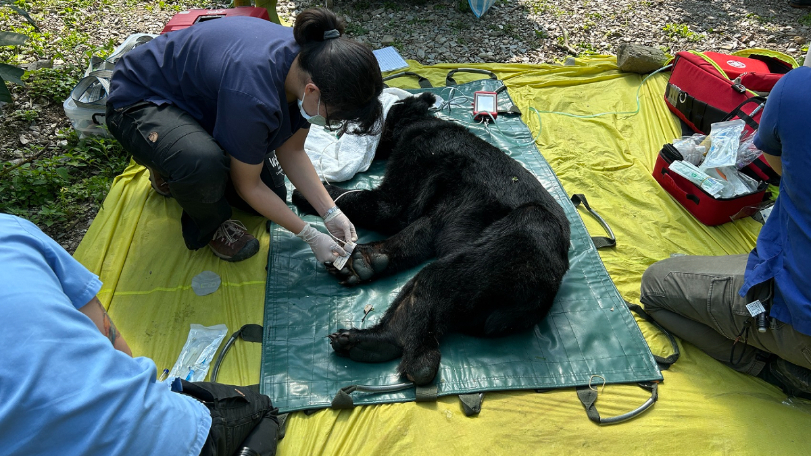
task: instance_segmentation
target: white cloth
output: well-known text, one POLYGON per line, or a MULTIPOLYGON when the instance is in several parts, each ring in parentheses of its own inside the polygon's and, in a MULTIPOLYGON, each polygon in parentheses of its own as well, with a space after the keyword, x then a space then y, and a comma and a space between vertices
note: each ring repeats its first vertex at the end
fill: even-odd
MULTIPOLYGON (((320 127, 312 126, 305 142, 305 150, 313 164, 321 180, 332 182, 340 182, 349 180, 357 173, 366 171, 370 166, 380 139, 380 135, 359 136, 347 133, 338 139, 332 132, 320 127)), ((380 122, 385 121, 386 115, 393 104, 412 95, 412 94, 404 90, 396 88, 385 88, 379 97, 383 107, 383 117, 380 122)))

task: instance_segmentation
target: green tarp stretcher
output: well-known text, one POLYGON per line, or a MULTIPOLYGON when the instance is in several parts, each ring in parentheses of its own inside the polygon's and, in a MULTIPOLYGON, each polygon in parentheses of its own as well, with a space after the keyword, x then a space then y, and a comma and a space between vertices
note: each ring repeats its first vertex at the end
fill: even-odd
MULTIPOLYGON (((439 373, 434 382, 437 396, 498 390, 541 389, 589 385, 597 377, 607 383, 624 383, 657 380, 662 378, 644 338, 605 269, 578 212, 548 165, 536 148, 531 133, 517 114, 499 115, 494 124, 473 122, 470 106, 474 91, 494 92, 504 86, 500 80, 485 79, 447 88, 436 88, 427 90, 455 102, 441 113, 441 117, 460 122, 528 168, 564 208, 571 227, 570 267, 548 317, 530 331, 502 338, 478 338, 456 334, 450 335, 441 342, 442 359, 439 373)), ((274 399, 281 412, 328 407, 341 389, 353 385, 377 387, 407 383, 395 373, 399 360, 377 364, 361 363, 337 356, 330 347, 326 336, 342 328, 365 328, 375 324, 399 290, 420 268, 356 287, 342 287, 321 265, 317 266, 308 246, 274 223, 271 233, 266 294, 261 391, 274 399), (369 307, 375 309, 364 319, 364 309, 369 307)), ((355 392, 352 399, 355 405, 416 400, 421 391, 409 386, 393 392, 355 392)), ((385 162, 375 162, 370 170, 341 185, 347 188, 369 189, 377 186, 384 173, 385 162)), ((499 96, 499 107, 513 106, 508 93, 503 89, 499 96)), ((360 243, 377 239, 374 233, 359 232, 360 243)), ((304 216, 306 221, 323 226, 318 216, 304 216)))
MULTIPOLYGON (((352 455, 498 454, 593 455, 680 454, 795 455, 808 454, 811 402, 789 398, 759 378, 735 372, 689 344, 679 344, 681 359, 663 374, 658 403, 632 421, 616 426, 598 426, 588 419, 572 388, 556 388, 541 394, 528 390, 486 392, 479 415, 467 417, 457 395, 445 396, 431 402, 386 403, 344 410, 324 409, 316 413, 293 412, 288 416, 286 433, 278 448, 278 455, 352 455)), ((714 227, 703 226, 661 188, 652 177, 654 161, 662 145, 682 135, 677 119, 667 110, 663 98, 668 73, 658 73, 642 84, 644 76, 619 71, 614 56, 578 57, 573 65, 472 64, 412 65, 409 70, 424 76, 435 86, 444 86, 448 70, 469 66, 494 71, 507 86, 540 151, 567 193, 583 193, 616 234, 617 246, 597 251, 612 281, 625 301, 639 303, 640 276, 650 264, 675 253, 713 255, 746 253, 754 246, 761 224, 749 218, 714 227), (530 107, 541 111, 540 121, 530 107)), ((252 258, 236 264, 220 261, 207 249, 187 251, 179 231, 180 208, 174 200, 161 197, 151 190, 147 170, 133 164, 116 179, 103 205, 74 256, 100 277, 104 285, 98 295, 135 355, 153 358, 159 372, 175 363, 192 325, 226 324, 231 333, 246 324, 264 323, 269 236, 263 218, 234 213, 260 241, 261 251, 252 258), (203 271, 213 271, 223 279, 220 288, 210 295, 197 296, 191 288, 192 279, 203 271)), ((238 340, 219 369, 218 381, 243 386, 261 382, 262 346, 238 340)), ((600 378, 591 383, 601 392, 597 404, 603 416, 615 416, 639 407, 651 394, 635 385, 619 384, 602 387, 600 378)), ((653 325, 633 316, 654 355, 668 356, 672 351, 668 340, 653 325)), ((592 235, 603 235, 603 228, 591 217, 583 214, 582 221, 592 235)), ((399 79, 389 84, 412 89, 420 88, 416 80, 399 79)), ((483 76, 458 74, 460 84, 483 76)), ((345 320, 356 321, 363 312, 356 308, 345 320)), ((323 354, 331 351, 324 337, 323 354)), ((392 373, 383 364, 377 372, 392 373)))

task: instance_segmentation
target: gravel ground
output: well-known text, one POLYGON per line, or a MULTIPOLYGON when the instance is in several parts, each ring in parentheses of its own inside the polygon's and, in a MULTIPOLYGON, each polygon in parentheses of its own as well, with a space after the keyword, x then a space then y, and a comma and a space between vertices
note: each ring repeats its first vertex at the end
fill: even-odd
MULTIPOLYGON (((687 49, 725 51, 756 47, 778 50, 800 59, 811 37, 811 9, 792 9, 785 0, 731 0, 726 2, 699 0, 500 0, 481 18, 476 19, 467 6, 467 0, 417 0, 410 2, 369 0, 288 1, 277 4, 278 15, 292 24, 298 12, 309 7, 329 5, 346 22, 348 35, 375 48, 395 46, 404 58, 416 60, 424 64, 488 62, 536 64, 562 62, 568 55, 615 54, 619 44, 630 43, 659 47, 670 54, 687 49)), ((20 159, 25 146, 40 145, 57 155, 64 143, 56 132, 69 126, 60 103, 32 99, 23 87, 14 87, 15 101, 2 107, 3 123, 0 127, 0 160, 20 159), (35 122, 11 121, 9 114, 15 110, 38 110, 41 114, 35 122)), ((227 4, 167 0, 159 3, 134 0, 106 0, 84 9, 87 19, 80 26, 89 30, 96 46, 111 41, 118 44, 132 33, 159 33, 165 24, 177 11, 195 7, 223 7, 227 4)), ((72 253, 98 210, 91 206, 85 215, 66 227, 44 228, 72 253)), ((61 8, 35 8, 29 10, 42 30, 64 35, 75 23, 63 17, 61 8)), ((56 58, 46 46, 38 55, 31 53, 29 60, 18 62, 23 66, 49 60, 55 65, 70 63, 85 65, 87 46, 77 46, 71 55, 56 58)), ((0 31, 6 28, 0 19, 0 31)))

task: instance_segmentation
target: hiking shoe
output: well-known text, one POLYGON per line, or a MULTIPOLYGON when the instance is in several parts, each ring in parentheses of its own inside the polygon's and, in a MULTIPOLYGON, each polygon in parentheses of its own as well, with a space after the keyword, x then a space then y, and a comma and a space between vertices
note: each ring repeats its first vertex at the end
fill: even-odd
POLYGON ((794 8, 811 8, 811 0, 789 0, 789 5, 794 8))
POLYGON ((811 399, 811 370, 801 367, 779 358, 777 358, 769 364, 769 370, 774 377, 782 383, 784 392, 790 396, 796 396, 808 399, 811 399))
POLYGON ((168 183, 165 178, 152 168, 146 167, 150 174, 149 178, 151 183, 152 188, 160 195, 166 197, 171 197, 171 194, 168 183))
POLYGON ((226 220, 216 231, 213 238, 208 245, 216 256, 226 261, 233 262, 241 261, 251 257, 257 253, 259 249, 259 242, 255 237, 248 233, 246 227, 239 220, 226 220))

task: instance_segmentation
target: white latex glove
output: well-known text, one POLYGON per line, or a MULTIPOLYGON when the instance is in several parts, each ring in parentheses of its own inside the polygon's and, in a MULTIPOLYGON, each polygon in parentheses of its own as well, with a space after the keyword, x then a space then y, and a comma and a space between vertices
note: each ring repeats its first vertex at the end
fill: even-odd
POLYGON ((301 232, 296 235, 310 246, 318 262, 323 263, 332 262, 339 256, 345 256, 346 252, 328 235, 320 232, 314 227, 308 223, 301 232))
POLYGON ((326 215, 323 219, 328 230, 332 235, 342 240, 350 242, 356 242, 358 239, 355 228, 346 215, 336 206, 327 211, 326 215))

